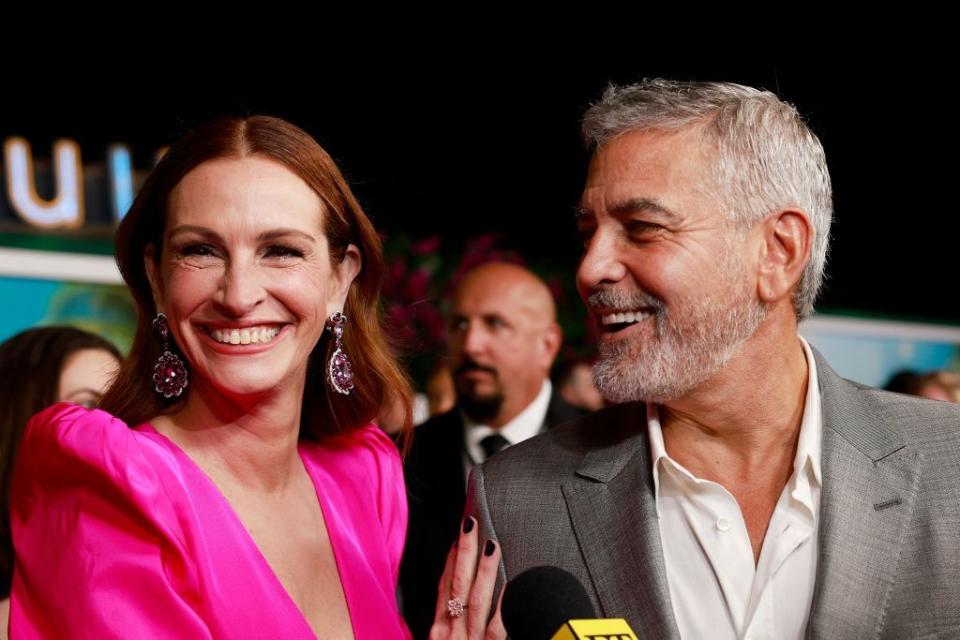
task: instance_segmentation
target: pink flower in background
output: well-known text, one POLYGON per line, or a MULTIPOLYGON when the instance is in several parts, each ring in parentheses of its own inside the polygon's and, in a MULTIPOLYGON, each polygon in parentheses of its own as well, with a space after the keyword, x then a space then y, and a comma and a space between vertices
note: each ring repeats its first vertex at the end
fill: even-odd
POLYGON ((389 297, 393 297, 401 291, 405 277, 407 269, 406 263, 401 259, 398 258, 390 261, 387 265, 387 271, 384 283, 384 293, 389 297))
POLYGON ((426 268, 418 267, 408 274, 403 291, 403 299, 408 302, 416 304, 429 298, 428 288, 431 274, 426 268))
POLYGON ((446 340, 446 323, 443 316, 437 307, 425 304, 418 307, 418 316, 424 328, 427 340, 430 344, 437 345, 442 345, 446 340))
POLYGON ((441 243, 441 239, 439 235, 435 235, 415 242, 411 245, 411 250, 415 255, 422 256, 434 254, 439 250, 441 243))

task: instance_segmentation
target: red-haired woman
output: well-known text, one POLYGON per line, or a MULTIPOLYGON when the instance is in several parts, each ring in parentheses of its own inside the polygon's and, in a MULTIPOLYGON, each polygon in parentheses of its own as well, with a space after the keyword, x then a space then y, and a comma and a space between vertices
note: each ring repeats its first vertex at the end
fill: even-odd
POLYGON ((331 158, 308 134, 281 119, 261 117, 220 119, 201 126, 174 144, 146 181, 116 234, 117 263, 139 306, 139 322, 131 354, 97 410, 59 404, 34 418, 24 437, 14 481, 11 514, 16 552, 10 626, 14 637, 341 638, 393 638, 408 635, 395 603, 395 582, 406 529, 406 504, 398 450, 371 422, 387 399, 409 399, 409 385, 381 333, 376 307, 383 270, 380 240, 331 158))

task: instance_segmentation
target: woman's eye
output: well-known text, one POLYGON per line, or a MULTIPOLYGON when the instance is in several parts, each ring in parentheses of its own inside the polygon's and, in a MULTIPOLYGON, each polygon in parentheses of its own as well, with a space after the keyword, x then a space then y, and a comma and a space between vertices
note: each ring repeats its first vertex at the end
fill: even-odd
POLYGON ((210 245, 197 243, 199 244, 191 244, 180 247, 177 251, 178 254, 182 256, 194 256, 198 257, 215 256, 215 249, 210 245))
POLYGON ((292 258, 302 258, 304 255, 302 251, 293 247, 282 245, 272 245, 266 248, 265 255, 267 257, 292 258))

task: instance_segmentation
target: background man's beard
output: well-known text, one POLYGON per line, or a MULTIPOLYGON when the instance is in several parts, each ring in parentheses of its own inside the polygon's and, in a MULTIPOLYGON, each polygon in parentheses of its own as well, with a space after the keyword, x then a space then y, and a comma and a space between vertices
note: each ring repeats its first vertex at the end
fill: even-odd
POLYGON ((499 413, 503 404, 504 397, 501 391, 494 394, 486 396, 475 396, 458 391, 458 405, 468 417, 477 422, 485 422, 491 420, 496 417, 499 413))
POLYGON ((464 357, 462 361, 453 372, 454 384, 457 394, 457 405, 468 417, 477 422, 483 422, 490 421, 498 415, 504 402, 504 395, 499 379, 499 374, 495 367, 481 364, 469 357, 464 357), (495 389, 492 393, 485 395, 479 395, 473 392, 473 385, 468 381, 463 380, 462 375, 474 370, 483 371, 491 375, 496 382, 495 389))
MULTIPOLYGON (((715 297, 690 309, 680 309, 675 312, 684 318, 671 318, 668 311, 658 299, 656 306, 657 337, 634 341, 627 339, 611 343, 600 343, 598 361, 594 368, 594 377, 598 388, 607 400, 617 403, 635 401, 661 402, 683 396, 716 374, 735 354, 744 342, 754 334, 766 315, 766 305, 745 295, 726 306, 715 297)), ((643 306, 622 302, 624 308, 643 306)), ((648 295, 640 294, 648 304, 648 295)))

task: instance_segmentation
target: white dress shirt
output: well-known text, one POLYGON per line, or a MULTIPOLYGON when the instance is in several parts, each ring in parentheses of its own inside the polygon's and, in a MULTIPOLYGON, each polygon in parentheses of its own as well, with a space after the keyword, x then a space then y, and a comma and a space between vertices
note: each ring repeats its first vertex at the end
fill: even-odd
POLYGON ((473 466, 485 460, 486 456, 480 442, 486 437, 495 433, 499 433, 512 445, 537 435, 543 427, 548 409, 552 392, 551 382, 548 378, 543 384, 540 391, 533 401, 513 419, 498 429, 474 421, 461 411, 461 415, 464 426, 464 467, 467 478, 473 466))
POLYGON ((821 451, 822 419, 816 365, 808 344, 800 337, 808 365, 808 384, 793 471, 773 512, 756 565, 744 518, 734 497, 722 485, 695 477, 670 457, 665 448, 657 407, 649 403, 647 408, 659 526, 672 606, 681 637, 688 639, 707 638, 719 640, 802 639, 811 607, 816 574, 821 477, 821 451))

